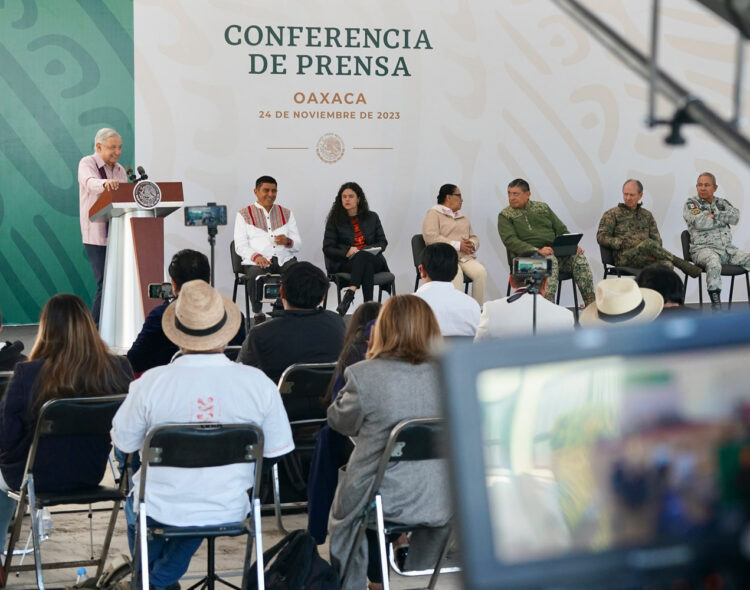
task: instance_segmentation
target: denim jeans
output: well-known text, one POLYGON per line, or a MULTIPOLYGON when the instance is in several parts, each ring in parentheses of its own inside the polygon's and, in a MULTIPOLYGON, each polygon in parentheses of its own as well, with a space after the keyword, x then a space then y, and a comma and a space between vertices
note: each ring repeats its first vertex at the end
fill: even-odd
MULTIPOLYGON (((151 586, 159 590, 163 589, 180 580, 187 570, 192 557, 202 543, 202 538, 172 538, 157 537, 148 541, 148 569, 151 586)), ((133 497, 131 493, 125 504, 128 543, 132 557, 138 549, 135 545, 135 529, 137 518, 133 505, 133 497)), ((147 516, 147 526, 158 527, 164 525, 147 516)))

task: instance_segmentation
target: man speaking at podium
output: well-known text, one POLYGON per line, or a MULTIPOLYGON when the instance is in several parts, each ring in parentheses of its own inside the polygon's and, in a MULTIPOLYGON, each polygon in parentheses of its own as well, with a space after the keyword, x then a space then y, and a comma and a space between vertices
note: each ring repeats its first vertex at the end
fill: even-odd
POLYGON ((80 221, 82 240, 93 271, 97 286, 92 309, 93 320, 98 324, 99 320, 107 241, 108 222, 104 221, 90 222, 89 217, 89 210, 104 190, 116 190, 121 182, 127 182, 128 177, 124 168, 118 163, 122 149, 122 139, 114 129, 102 128, 96 133, 94 141, 95 153, 82 158, 79 164, 78 173, 80 204, 80 221))

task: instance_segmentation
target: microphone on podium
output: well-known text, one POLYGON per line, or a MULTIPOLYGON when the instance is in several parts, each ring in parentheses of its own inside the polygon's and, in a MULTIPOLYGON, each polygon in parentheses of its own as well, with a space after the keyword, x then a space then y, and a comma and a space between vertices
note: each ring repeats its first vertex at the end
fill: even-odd
POLYGON ((145 171, 145 169, 141 166, 137 166, 137 170, 140 175, 140 177, 136 180, 138 181, 145 180, 149 177, 148 176, 145 171))
POLYGON ((136 181, 136 176, 131 166, 126 166, 125 170, 128 178, 128 181, 132 183, 136 181))

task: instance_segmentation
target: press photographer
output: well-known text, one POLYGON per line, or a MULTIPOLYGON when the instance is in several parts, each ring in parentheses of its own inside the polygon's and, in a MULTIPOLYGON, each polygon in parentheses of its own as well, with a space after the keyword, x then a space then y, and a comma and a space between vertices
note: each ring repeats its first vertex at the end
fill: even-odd
POLYGON ((572 312, 545 299, 544 295, 550 271, 550 260, 539 255, 534 251, 527 256, 514 258, 510 282, 513 292, 510 297, 485 302, 476 335, 475 341, 513 336, 574 330, 575 320, 572 312))
MULTIPOLYGON (((178 296, 181 286, 188 281, 199 279, 209 282, 211 271, 207 257, 203 254, 194 250, 184 249, 174 255, 168 268, 171 283, 166 283, 149 285, 149 297, 164 299, 163 303, 152 310, 147 317, 140 332, 128 353, 127 356, 136 375, 154 367, 168 364, 178 349, 166 336, 162 329, 162 317, 169 303, 178 296)), ((241 345, 245 337, 245 322, 243 321, 238 332, 229 344, 234 345, 241 345)))

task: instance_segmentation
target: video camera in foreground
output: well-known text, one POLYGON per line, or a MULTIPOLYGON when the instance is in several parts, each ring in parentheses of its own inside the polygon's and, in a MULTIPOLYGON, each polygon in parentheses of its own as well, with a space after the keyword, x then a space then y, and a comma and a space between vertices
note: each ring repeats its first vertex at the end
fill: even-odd
POLYGON ((540 283, 551 274, 552 266, 552 260, 537 254, 536 255, 519 257, 514 258, 512 272, 513 276, 523 281, 527 284, 540 283))

